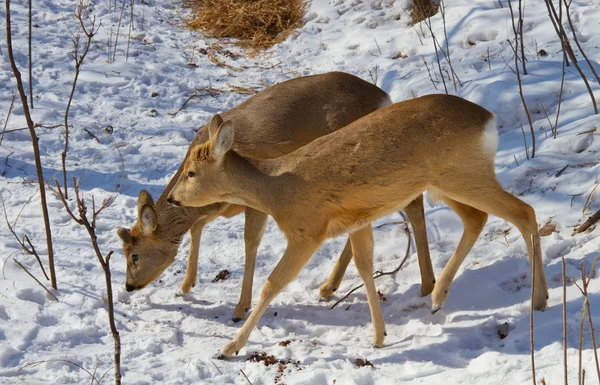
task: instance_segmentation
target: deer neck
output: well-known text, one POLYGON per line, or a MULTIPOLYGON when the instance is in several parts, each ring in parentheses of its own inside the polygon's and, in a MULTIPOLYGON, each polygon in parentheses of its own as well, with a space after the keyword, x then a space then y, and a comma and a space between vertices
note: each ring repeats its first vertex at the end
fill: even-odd
POLYGON ((275 217, 280 206, 284 205, 289 191, 293 188, 294 175, 290 172, 284 172, 285 166, 282 158, 267 159, 261 160, 244 157, 234 151, 230 151, 224 161, 224 169, 228 179, 228 188, 220 197, 225 201, 250 207, 275 217))

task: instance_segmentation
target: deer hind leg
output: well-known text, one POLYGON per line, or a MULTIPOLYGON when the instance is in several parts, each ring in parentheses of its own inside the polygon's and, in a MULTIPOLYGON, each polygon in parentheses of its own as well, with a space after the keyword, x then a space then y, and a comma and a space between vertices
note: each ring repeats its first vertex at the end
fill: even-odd
POLYGON ((435 275, 433 270, 428 243, 428 238, 426 229, 426 225, 424 213, 423 198, 423 194, 421 194, 403 209, 407 215, 413 230, 416 246, 421 277, 421 296, 426 296, 433 291, 436 283, 435 275))
POLYGON ((198 271, 198 264, 199 250, 202 232, 205 225, 214 219, 213 217, 203 217, 192 226, 190 230, 190 245, 185 276, 181 286, 181 291, 182 295, 188 294, 195 285, 198 271))
MULTIPOLYGON (((423 195, 421 194, 404 209, 408 217, 414 232, 415 239, 422 281, 421 290, 421 295, 426 296, 432 292, 435 284, 435 277, 430 257, 427 234, 425 224, 423 201, 423 195)), ((340 285, 349 263, 352 258, 352 252, 350 240, 348 240, 333 270, 328 279, 320 288, 320 296, 326 300, 336 292, 340 285)))
POLYGON ((352 247, 352 253, 354 257, 355 263, 361 277, 365 285, 371 315, 374 328, 374 333, 373 344, 377 347, 382 347, 386 335, 384 319, 381 310, 373 276, 373 250, 374 244, 371 224, 359 230, 352 233, 349 236, 352 247))
POLYGON ((454 253, 440 275, 432 295, 432 313, 438 311, 443 305, 448 295, 453 280, 460 266, 469 252, 471 250, 487 221, 488 214, 484 212, 449 198, 449 197, 441 195, 440 199, 444 201, 462 220, 464 228, 462 237, 454 253))
POLYGON ((217 358, 222 359, 237 354, 242 347, 246 344, 250 334, 266 310, 271 301, 275 298, 278 293, 297 277, 301 270, 323 241, 317 241, 310 243, 301 243, 290 241, 281 259, 266 281, 260 296, 259 300, 246 321, 238 332, 235 338, 223 348, 217 358))
POLYGON ((530 263, 535 266, 533 287, 534 291, 533 305, 536 310, 543 310, 547 307, 548 291, 541 253, 540 238, 535 213, 532 207, 502 189, 491 170, 491 175, 478 175, 475 171, 468 175, 464 174, 448 180, 460 181, 460 183, 447 184, 446 186, 438 186, 444 194, 455 200, 506 220, 516 226, 524 238, 527 247, 530 263), (535 241, 532 243, 532 236, 535 241))
POLYGON ((251 306, 252 298, 252 289, 255 265, 258 248, 267 225, 268 215, 254 209, 247 207, 245 210, 245 226, 244 230, 245 250, 245 259, 244 272, 241 295, 239 301, 234 310, 233 315, 233 321, 238 322, 243 318, 251 306))
POLYGON ((348 239, 344 248, 335 266, 328 279, 325 283, 320 286, 320 295, 323 299, 327 299, 331 297, 333 293, 337 291, 345 274, 347 268, 352 258, 352 249, 350 240, 348 239))

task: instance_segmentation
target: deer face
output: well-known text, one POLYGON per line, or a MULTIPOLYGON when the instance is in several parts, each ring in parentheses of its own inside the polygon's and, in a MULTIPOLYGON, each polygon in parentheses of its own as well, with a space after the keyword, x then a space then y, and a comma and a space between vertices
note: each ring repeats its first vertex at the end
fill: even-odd
POLYGON ((178 242, 157 234, 157 217, 153 207, 154 203, 149 193, 143 190, 138 199, 138 220, 132 229, 120 228, 117 232, 123 243, 123 250, 127 261, 126 276, 126 291, 132 291, 143 288, 160 276, 168 266, 172 264, 177 254, 178 242))
POLYGON ((226 153, 231 149, 234 139, 234 130, 231 122, 223 122, 219 115, 215 115, 209 126, 209 141, 192 149, 191 153, 185 162, 183 171, 179 179, 169 195, 168 202, 177 206, 188 206, 199 207, 223 201, 226 194, 228 177, 223 167, 223 161, 226 153))

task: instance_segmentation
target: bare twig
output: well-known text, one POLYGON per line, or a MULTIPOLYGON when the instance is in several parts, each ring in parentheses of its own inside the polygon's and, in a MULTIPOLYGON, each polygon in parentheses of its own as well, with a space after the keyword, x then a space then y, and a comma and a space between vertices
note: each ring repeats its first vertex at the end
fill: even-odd
MULTIPOLYGON (((408 258, 410 250, 412 244, 412 240, 409 229, 408 224, 408 220, 405 216, 401 211, 400 213, 403 217, 405 224, 405 232, 407 236, 407 246, 404 258, 402 260, 395 270, 384 272, 379 270, 373 273, 374 280, 384 276, 392 276, 396 274, 401 270, 408 258)), ((331 306, 330 309, 334 309, 336 306, 347 298, 353 293, 364 286, 364 282, 363 284, 358 285, 351 290, 343 297, 331 306)))
POLYGON ((529 154, 529 148, 527 144, 525 132, 524 133, 524 128, 522 124, 520 122, 520 126, 522 133, 524 141, 524 145, 526 154, 526 158, 529 159, 530 159, 529 154))
POLYGON ((597 370, 598 380, 600 384, 600 364, 597 352, 597 349, 595 337, 595 332, 592 317, 591 311, 591 307, 588 294, 588 287, 592 277, 595 271, 595 267, 597 259, 594 257, 591 267, 589 275, 586 280, 585 268, 584 261, 581 261, 581 265, 582 283, 583 288, 582 293, 584 297, 584 305, 586 308, 587 312, 592 343, 594 355, 597 370))
POLYGON ((117 46, 118 40, 119 32, 123 17, 126 0, 123 0, 123 3, 120 15, 117 26, 117 30, 115 36, 114 48, 113 53, 112 63, 114 63, 115 62, 117 46))
POLYGON ((20 72, 16 66, 13 53, 10 14, 10 0, 6 0, 6 25, 7 49, 10 63, 17 85, 23 107, 24 115, 26 119, 32 141, 36 169, 41 201, 41 206, 44 222, 47 245, 50 273, 52 286, 56 291, 57 287, 54 263, 54 255, 52 245, 52 237, 46 199, 44 179, 39 148, 39 141, 35 132, 35 126, 29 110, 20 72))
MULTIPOLYGON (((515 64, 515 72, 517 76, 520 97, 527 117, 531 133, 532 145, 531 158, 535 158, 535 152, 536 146, 535 133, 532 122, 531 118, 524 96, 522 86, 522 82, 519 69, 518 62, 519 58, 518 57, 519 35, 514 20, 514 15, 511 0, 508 0, 508 3, 511 15, 511 20, 514 34, 515 38, 515 45, 513 49, 515 64)), ((521 59, 524 61, 524 58, 521 59)))
POLYGON ((32 82, 33 77, 32 76, 32 0, 29 0, 28 3, 28 70, 29 80, 29 96, 31 109, 34 109, 33 99, 32 82))
POLYGON ((568 385, 568 380, 567 357, 567 324, 566 301, 566 265, 564 257, 564 252, 562 255, 562 273, 563 295, 563 341, 564 363, 564 379, 565 385, 568 385))
POLYGON ((562 25, 563 24, 558 23, 559 17, 556 12, 554 5, 551 0, 545 0, 545 3, 548 10, 549 16, 551 18, 555 31, 557 35, 561 41, 564 49, 567 53, 581 77, 585 85, 592 102, 593 109, 595 114, 599 113, 594 94, 588 80, 578 63, 566 33, 562 25))
POLYGON ((104 271, 107 293, 107 297, 109 324, 114 341, 115 385, 121 384, 121 376, 120 363, 121 347, 120 336, 115 324, 114 313, 114 308, 110 266, 110 259, 113 253, 112 250, 104 257, 100 250, 97 240, 96 229, 96 221, 98 216, 114 199, 115 195, 105 199, 99 209, 96 209, 95 200, 92 195, 92 218, 91 223, 88 217, 88 209, 82 193, 80 194, 78 181, 74 177, 73 179, 78 215, 76 216, 70 208, 62 192, 61 188, 57 179, 55 179, 56 189, 57 193, 67 212, 75 222, 85 227, 89 235, 93 249, 100 264, 104 271))
POLYGON ((425 58, 422 54, 421 57, 421 58, 427 70, 430 80, 432 84, 436 90, 438 89, 436 83, 433 78, 431 71, 425 58))
POLYGON ((561 106, 563 92, 565 75, 565 65, 567 61, 567 57, 565 52, 563 51, 562 71, 561 74, 561 84, 559 94, 557 111, 555 123, 553 130, 553 138, 556 139, 558 131, 558 124, 561 106))
POLYGON ((248 378, 242 369, 240 369, 240 371, 248 383, 248 384, 252 385, 251 381, 248 378))
POLYGON ((32 274, 20 263, 14 258, 13 257, 13 261, 20 267, 32 278, 49 294, 58 302, 59 302, 58 298, 47 288, 32 274))
POLYGON ((12 96, 12 98, 6 118, 3 126, 3 130, 1 135, 0 136, 0 146, 2 143, 3 139, 6 132, 7 125, 12 111, 14 107, 15 95, 13 91, 12 96))
POLYGON ((524 38, 523 34, 524 14, 524 5, 522 5, 522 0, 519 0, 519 5, 518 3, 519 11, 519 33, 520 37, 521 57, 521 61, 523 69, 523 75, 527 75, 525 51, 524 48, 524 38))
POLYGON ((570 8, 572 0, 566 1, 568 0, 562 0, 564 1, 567 18, 574 40, 580 52, 586 61, 597 82, 600 84, 600 78, 598 74, 595 70, 589 59, 578 40, 572 20, 570 12, 570 8))
POLYGON ((50 359, 52 360, 47 360, 41 361, 31 362, 24 365, 17 370, 17 375, 24 369, 27 367, 40 365, 45 363, 52 362, 61 362, 70 364, 86 372, 92 379, 92 384, 94 381, 99 385, 101 381, 101 380, 96 379, 94 375, 82 366, 76 363, 67 360, 55 359, 50 359))
POLYGON ((530 339, 532 374, 533 385, 536 385, 535 359, 534 340, 534 304, 535 284, 536 253, 538 241, 540 240, 533 235, 530 236, 533 253, 533 256, 531 264, 531 293, 530 316, 530 339))
POLYGON ((427 27, 431 35, 435 52, 437 64, 438 64, 438 68, 442 81, 444 88, 446 94, 448 94, 448 90, 446 85, 444 76, 441 65, 438 48, 438 43, 433 30, 431 21, 431 17, 428 17, 425 22, 425 24, 427 27))
POLYGON ((75 62, 75 73, 69 97, 65 111, 64 119, 65 133, 65 139, 64 148, 61 157, 62 161, 63 183, 65 187, 65 198, 68 199, 66 159, 69 143, 69 126, 68 121, 70 108, 76 88, 77 81, 80 74, 83 62, 88 53, 94 37, 99 27, 95 27, 96 18, 90 19, 84 5, 83 0, 80 0, 77 10, 75 11, 75 15, 79 22, 81 31, 83 31, 86 38, 86 42, 81 55, 79 55, 81 36, 79 31, 73 38, 74 50, 72 56, 75 62), (89 27, 86 28, 84 20, 84 16, 88 18, 90 23, 89 27))
POLYGON ((452 78, 453 83, 455 92, 457 91, 457 78, 460 83, 460 80, 456 74, 454 70, 452 65, 448 38, 446 26, 445 10, 446 6, 445 5, 444 0, 441 0, 440 6, 439 8, 442 19, 445 41, 446 49, 445 53, 445 57, 451 70, 452 78))

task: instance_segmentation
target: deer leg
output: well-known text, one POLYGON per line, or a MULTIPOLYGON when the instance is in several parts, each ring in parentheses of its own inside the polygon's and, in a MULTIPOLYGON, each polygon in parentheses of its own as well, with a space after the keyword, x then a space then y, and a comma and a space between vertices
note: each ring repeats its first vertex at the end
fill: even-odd
POLYGON ((190 244, 187 264, 185 276, 181 286, 181 291, 183 295, 188 294, 195 285, 198 271, 198 262, 200 242, 204 226, 211 221, 212 221, 213 217, 203 217, 194 224, 190 230, 190 244))
POLYGON ((464 228, 462 237, 454 253, 440 275, 432 295, 432 312, 438 311, 443 305, 448 295, 453 280, 460 266, 475 243, 487 221, 488 214, 442 195, 441 198, 462 220, 464 228))
POLYGON ((382 347, 386 335, 384 319, 381 310, 378 296, 374 282, 373 273, 373 250, 374 244, 371 224, 359 230, 354 232, 349 235, 352 247, 352 253, 354 257, 355 263, 361 277, 365 285, 371 315, 374 328, 374 334, 373 343, 375 347, 382 347))
POLYGON ((413 230, 416 246, 421 277, 421 296, 426 296, 433 291, 436 281, 432 265, 428 243, 428 238, 426 229, 426 225, 424 213, 423 196, 421 193, 417 198, 404 208, 404 210, 407 215, 413 230))
POLYGON ((534 283, 533 281, 534 292, 533 305, 536 310, 542 310, 547 307, 548 291, 541 252, 540 239, 535 213, 532 207, 514 196, 503 190, 493 175, 478 175, 474 172, 468 175, 449 176, 448 181, 461 180, 461 183, 438 186, 443 193, 453 199, 462 203, 506 220, 516 226, 524 238, 527 247, 529 259, 532 266, 535 257, 535 271, 533 271, 534 283))
POLYGON ((233 321, 238 322, 243 318, 251 306, 252 300, 252 288, 257 251, 261 240, 267 225, 268 215, 252 208, 246 207, 245 212, 245 226, 244 230, 245 250, 245 262, 242 289, 239 301, 234 310, 233 315, 233 321))
POLYGON ((218 357, 222 359, 238 353, 241 348, 245 346, 250 334, 266 310, 270 303, 282 289, 286 287, 291 281, 295 279, 313 254, 323 242, 317 241, 311 243, 303 242, 288 241, 288 245, 280 261, 270 275, 265 284, 258 302, 234 339, 224 347, 218 357))
POLYGON ((343 250, 338 259, 334 268, 329 277, 325 283, 321 285, 320 290, 320 295, 323 299, 327 299, 331 297, 333 293, 337 291, 345 274, 347 268, 352 258, 352 249, 350 240, 348 239, 343 250))

